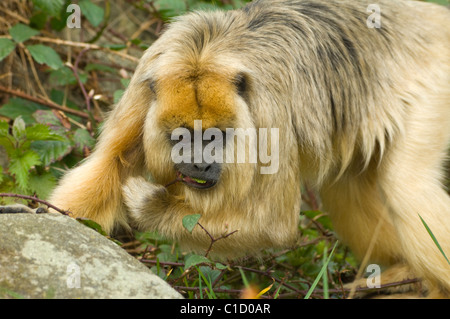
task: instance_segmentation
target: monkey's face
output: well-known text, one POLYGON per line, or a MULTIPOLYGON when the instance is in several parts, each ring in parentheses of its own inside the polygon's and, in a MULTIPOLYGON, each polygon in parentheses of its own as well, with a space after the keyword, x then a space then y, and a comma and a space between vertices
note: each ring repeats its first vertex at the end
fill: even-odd
POLYGON ((248 155, 249 136, 239 136, 235 130, 255 129, 247 104, 244 98, 247 77, 237 70, 222 69, 220 65, 204 64, 199 63, 195 66, 183 60, 171 61, 162 54, 153 64, 153 73, 148 82, 152 101, 147 116, 144 134, 146 152, 146 160, 150 171, 158 183, 167 184, 176 178, 184 184, 182 191, 191 202, 208 202, 208 198, 215 197, 211 202, 218 203, 218 198, 235 198, 244 196, 252 182, 256 163, 241 161, 240 157, 248 155))

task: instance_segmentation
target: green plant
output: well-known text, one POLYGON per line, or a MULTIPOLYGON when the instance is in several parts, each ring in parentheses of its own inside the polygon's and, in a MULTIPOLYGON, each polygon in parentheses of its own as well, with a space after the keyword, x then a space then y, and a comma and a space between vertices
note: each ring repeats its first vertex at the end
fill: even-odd
POLYGON ((41 105, 18 98, 13 98, 0 109, 0 114, 13 120, 11 125, 6 121, 0 121, 0 145, 5 151, 8 161, 4 167, 0 166, 0 192, 12 192, 22 194, 34 194, 43 199, 47 198, 54 186, 64 167, 71 166, 77 161, 77 157, 69 156, 65 161, 61 160, 72 153, 78 153, 81 159, 84 149, 93 147, 95 140, 86 129, 80 128, 71 131, 67 126, 67 122, 59 118, 52 111, 44 110, 41 105))

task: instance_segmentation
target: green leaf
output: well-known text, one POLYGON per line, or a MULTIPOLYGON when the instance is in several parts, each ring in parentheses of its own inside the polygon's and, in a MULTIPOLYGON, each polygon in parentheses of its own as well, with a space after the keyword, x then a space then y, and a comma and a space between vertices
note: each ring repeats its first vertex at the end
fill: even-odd
MULTIPOLYGON (((70 84, 72 85, 77 83, 77 79, 70 68, 66 66, 64 66, 60 68, 55 70, 51 70, 49 80, 51 85, 58 86, 68 85, 70 84)), ((80 79, 81 83, 86 83, 87 79, 87 75, 83 72, 78 72, 80 79)))
POLYGON ((448 4, 448 0, 426 0, 426 2, 429 2, 439 4, 445 6, 449 5, 448 4))
POLYGON ((27 128, 26 129, 26 136, 29 141, 47 140, 50 141, 65 141, 65 139, 61 136, 56 134, 47 126, 43 124, 36 124, 32 126, 27 128))
POLYGON ((21 23, 18 23, 9 29, 9 32, 12 37, 15 41, 19 43, 23 42, 36 35, 40 33, 39 31, 21 23))
POLYGON ((171 18, 172 17, 180 15, 186 12, 187 9, 185 1, 173 0, 158 0, 155 2, 159 5, 159 9, 158 12, 161 16, 163 20, 167 20, 171 18))
POLYGON ((0 136, 3 137, 8 136, 9 134, 9 126, 8 122, 4 121, 0 121, 0 136))
POLYGON ((0 164, 0 185, 3 181, 5 176, 3 172, 3 168, 0 164))
POLYGON ((29 188, 31 192, 36 194, 39 198, 43 199, 47 199, 56 185, 56 179, 52 173, 47 172, 45 173, 40 175, 32 174, 30 175, 29 184, 29 188))
POLYGON ((64 7, 65 1, 66 0, 32 0, 33 4, 41 9, 47 14, 53 17, 59 17, 64 7))
POLYGON ((332 230, 332 225, 331 221, 327 215, 320 211, 316 210, 311 210, 309 211, 302 211, 301 213, 309 218, 309 219, 317 221, 327 229, 332 230))
POLYGON ((69 129, 65 128, 60 121, 52 111, 44 110, 38 110, 32 114, 33 117, 38 123, 43 124, 51 129, 52 132, 61 136, 65 136, 69 129))
POLYGON ((104 44, 103 47, 110 49, 114 51, 119 51, 127 48, 127 45, 125 44, 104 44))
POLYGON ((25 138, 26 134, 26 125, 24 121, 21 116, 18 116, 14 121, 12 129, 13 135, 16 139, 17 140, 23 138, 25 138))
POLYGON ((120 89, 115 91, 114 90, 113 99, 115 104, 117 104, 119 102, 125 91, 125 90, 120 89))
POLYGON ((211 263, 211 261, 206 257, 198 255, 192 255, 188 257, 185 263, 185 268, 186 270, 192 267, 193 266, 203 263, 211 263))
POLYGON ((184 217, 183 218, 182 223, 185 229, 192 233, 193 230, 201 216, 200 214, 191 214, 193 215, 188 215, 184 217))
POLYGON ((95 63, 88 63, 84 69, 86 72, 93 71, 99 71, 106 72, 114 74, 118 73, 117 72, 115 69, 109 66, 101 64, 95 63))
POLYGON ((74 141, 78 151, 81 153, 83 153, 84 148, 87 147, 91 150, 94 146, 96 141, 95 140, 86 129, 85 129, 80 128, 76 130, 74 135, 73 140, 74 141))
POLYGON ((31 149, 35 151, 39 156, 41 161, 44 166, 48 166, 53 163, 60 160, 71 152, 73 148, 69 140, 65 139, 64 141, 35 141, 31 143, 31 149))
POLYGON ((96 224, 96 222, 86 218, 76 218, 76 220, 88 227, 96 231, 105 236, 107 236, 107 234, 97 222, 96 224))
POLYGON ((420 218, 423 224, 430 236, 434 242, 436 246, 437 246, 441 253, 449 264, 450 264, 450 262, 446 255, 445 254, 439 243, 435 237, 431 230, 423 219, 419 213, 419 218, 420 218))
POLYGON ((16 181, 21 189, 28 190, 29 186, 29 171, 32 167, 36 165, 40 165, 41 163, 39 159, 39 155, 35 152, 30 150, 20 154, 16 153, 11 154, 9 169, 9 172, 14 175, 15 175, 16 181))
POLYGON ((15 48, 16 44, 12 41, 10 39, 2 38, 0 40, 0 61, 1 61, 11 53, 15 48))
POLYGON ((31 115, 37 110, 45 108, 38 104, 19 98, 12 98, 0 108, 0 114, 11 119, 14 119, 19 116, 23 116, 22 117, 26 124, 32 124, 36 122, 31 115))
POLYGON ((120 80, 121 84, 125 87, 123 88, 127 88, 131 81, 131 79, 123 78, 121 79, 120 80))
POLYGON ((104 15, 104 9, 94 4, 89 0, 81 0, 79 3, 80 8, 82 13, 93 26, 96 27, 103 21, 104 15))
POLYGON ((41 64, 45 64, 49 66, 51 68, 56 70, 62 67, 63 63, 58 54, 51 47, 40 44, 36 44, 38 45, 28 45, 27 48, 30 52, 35 61, 41 64))
POLYGON ((228 267, 220 263, 216 263, 215 266, 217 269, 222 270, 228 269, 228 267))
POLYGON ((45 28, 48 16, 44 11, 40 10, 38 11, 36 11, 30 18, 30 26, 36 29, 41 30, 45 28))

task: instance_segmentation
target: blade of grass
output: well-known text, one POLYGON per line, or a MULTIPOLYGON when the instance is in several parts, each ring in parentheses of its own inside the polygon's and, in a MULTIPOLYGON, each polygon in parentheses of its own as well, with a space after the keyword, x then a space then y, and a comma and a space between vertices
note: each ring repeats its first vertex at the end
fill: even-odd
POLYGON ((267 287, 261 290, 256 296, 257 300, 259 298, 265 293, 271 289, 275 281, 272 277, 273 281, 273 283, 267 287))
POLYGON ((209 281, 200 269, 199 267, 195 266, 198 272, 200 277, 199 278, 200 284, 201 282, 202 278, 205 283, 208 289, 206 290, 205 291, 209 298, 210 299, 217 299, 217 297, 214 292, 212 287, 210 278, 209 277, 209 281))
POLYGON ((199 287, 200 299, 202 300, 204 299, 203 296, 202 281, 199 269, 197 268, 199 267, 194 267, 197 269, 199 276, 199 287))
POLYGON ((239 271, 240 271, 243 282, 245 287, 248 288, 250 287, 249 283, 242 269, 240 268, 242 267, 238 267, 239 271))
POLYGON ((282 285, 280 284, 274 296, 274 299, 278 299, 279 294, 282 287, 282 285))
POLYGON ((441 253, 449 264, 450 264, 450 262, 446 255, 445 254, 439 243, 435 237, 431 230, 426 223, 423 218, 422 218, 419 213, 419 218, 420 218, 423 224, 430 236, 434 242, 436 246, 437 246, 441 253))
POLYGON ((318 275, 307 293, 304 298, 305 299, 309 299, 309 298, 313 292, 317 285, 319 281, 322 277, 327 268, 332 256, 333 256, 334 252, 335 249, 338 243, 338 241, 337 240, 331 252, 326 261, 322 267, 318 275))
MULTIPOLYGON (((329 299, 328 284, 328 280, 327 271, 324 271, 323 274, 322 278, 323 284, 323 293, 324 299, 329 299)), ((324 249, 323 258, 323 263, 325 264, 327 259, 328 245, 325 245, 324 249)))

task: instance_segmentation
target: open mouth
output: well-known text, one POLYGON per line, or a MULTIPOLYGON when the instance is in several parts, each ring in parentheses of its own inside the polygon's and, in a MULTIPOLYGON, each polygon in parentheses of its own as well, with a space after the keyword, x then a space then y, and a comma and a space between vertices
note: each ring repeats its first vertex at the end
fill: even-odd
POLYGON ((201 189, 205 189, 213 187, 217 182, 216 180, 204 180, 189 176, 183 175, 179 170, 177 173, 177 179, 187 185, 196 188, 201 189))

